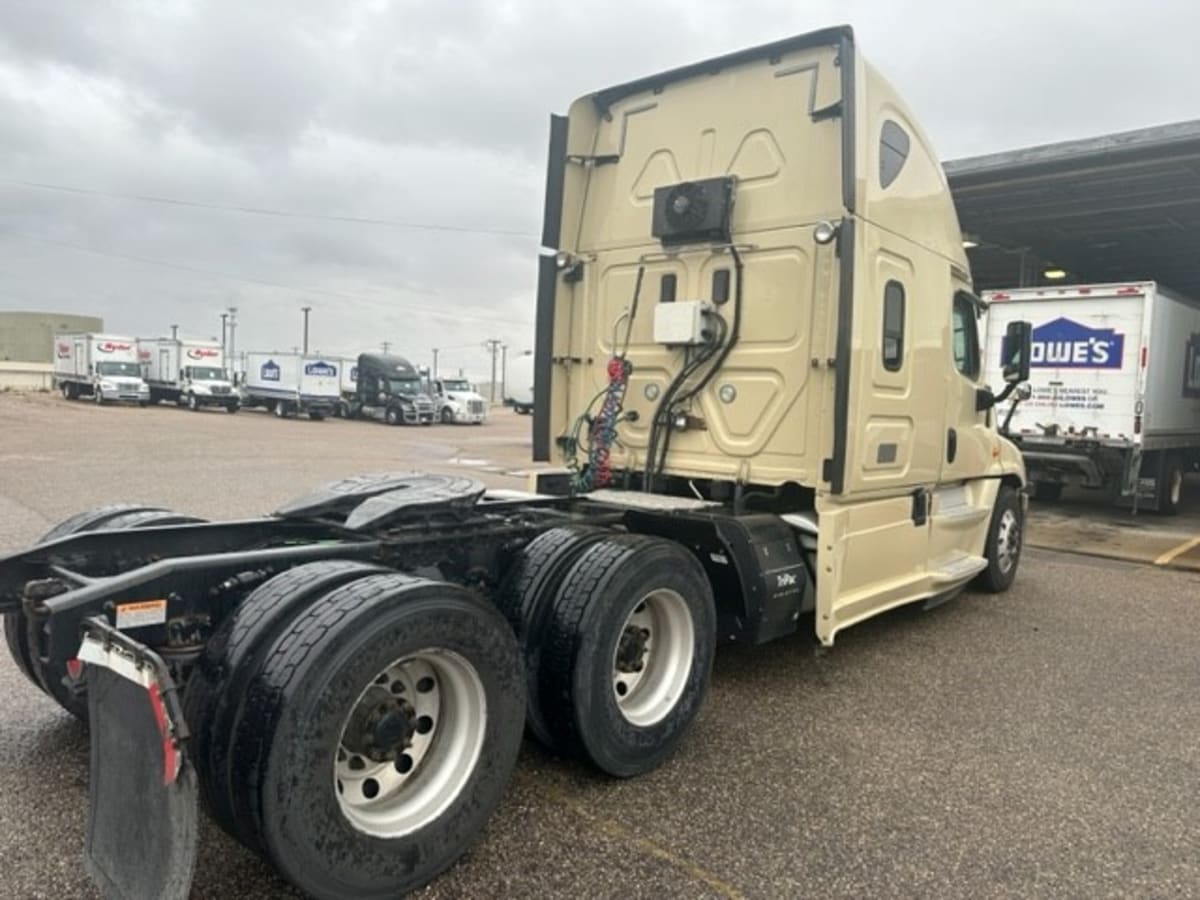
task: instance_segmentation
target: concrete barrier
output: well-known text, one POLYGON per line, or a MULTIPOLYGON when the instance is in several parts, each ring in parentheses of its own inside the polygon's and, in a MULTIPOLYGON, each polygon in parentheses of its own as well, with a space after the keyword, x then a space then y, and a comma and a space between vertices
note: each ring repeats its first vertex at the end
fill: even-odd
POLYGON ((48 391, 53 389, 53 364, 9 361, 0 361, 0 390, 11 391, 48 391))

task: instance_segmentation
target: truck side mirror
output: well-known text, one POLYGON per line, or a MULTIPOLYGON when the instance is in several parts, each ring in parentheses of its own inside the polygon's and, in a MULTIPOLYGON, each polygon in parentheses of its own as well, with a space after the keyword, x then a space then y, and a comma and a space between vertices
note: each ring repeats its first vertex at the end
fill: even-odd
POLYGON ((1030 373, 1030 362, 1032 339, 1032 324, 1027 321, 1019 320, 1008 323, 1003 343, 1002 358, 1003 377, 1006 383, 1018 383, 1028 380, 1030 373))

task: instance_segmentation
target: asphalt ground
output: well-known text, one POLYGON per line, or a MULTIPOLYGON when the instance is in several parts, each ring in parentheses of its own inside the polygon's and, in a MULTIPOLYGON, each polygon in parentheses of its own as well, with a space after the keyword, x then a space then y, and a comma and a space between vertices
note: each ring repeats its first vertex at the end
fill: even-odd
MULTIPOLYGON (((1166 567, 1027 549, 1015 588, 999 598, 969 593, 929 611, 902 609, 845 631, 831 651, 818 653, 806 634, 759 648, 728 648, 719 652, 709 698, 688 740, 662 770, 632 781, 607 780, 526 743, 512 787, 476 849, 420 897, 598 897, 1200 897, 1200 681, 1200 574, 1166 567)), ((487 426, 392 429, 374 423, 279 421, 263 414, 104 408, 42 396, 0 395, 0 551, 19 549, 71 512, 100 503, 136 499, 218 519, 259 515, 322 481, 358 472, 403 469, 474 473, 494 486, 522 486, 530 420, 501 409, 487 426)), ((87 791, 87 738, 82 728, 26 682, 0 653, 0 898, 94 897, 80 864, 87 791)), ((194 890, 196 898, 294 897, 265 864, 205 823, 194 890)), ((1144 526, 1151 531, 1185 533, 1177 523, 1144 526)), ((1099 507, 1087 514, 1103 524, 1112 513, 1099 507)))

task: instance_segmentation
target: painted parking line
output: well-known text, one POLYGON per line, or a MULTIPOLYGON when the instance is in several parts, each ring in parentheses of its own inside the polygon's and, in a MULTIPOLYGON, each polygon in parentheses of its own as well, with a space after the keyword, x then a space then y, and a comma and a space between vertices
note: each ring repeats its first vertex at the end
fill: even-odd
POLYGON ((1200 546, 1200 535, 1199 535, 1163 553, 1155 559, 1155 565, 1164 566, 1168 565, 1177 558, 1200 546))

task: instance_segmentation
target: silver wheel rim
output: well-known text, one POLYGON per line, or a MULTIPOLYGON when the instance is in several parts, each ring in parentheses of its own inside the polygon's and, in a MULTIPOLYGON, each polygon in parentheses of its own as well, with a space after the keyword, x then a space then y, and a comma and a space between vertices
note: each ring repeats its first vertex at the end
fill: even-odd
POLYGON ((334 790, 342 813, 356 830, 381 838, 398 838, 417 831, 439 817, 460 794, 472 776, 481 753, 487 726, 486 694, 479 673, 465 658, 448 650, 426 649, 392 663, 363 690, 343 725, 334 762, 334 790), (379 726, 379 711, 390 708, 407 721, 405 736, 388 749, 374 744, 364 753, 362 725, 376 723, 376 737, 396 719, 379 726))
POLYGON ((1010 509, 1005 509, 1001 516, 997 532, 996 560, 1002 572, 1006 574, 1015 566, 1020 550, 1020 523, 1015 513, 1010 509))
POLYGON ((660 588, 646 595, 636 604, 623 625, 613 660, 613 690, 618 708, 624 718, 635 726, 646 727, 663 720, 677 704, 684 691, 692 669, 695 643, 695 628, 688 605, 676 591, 660 588))

